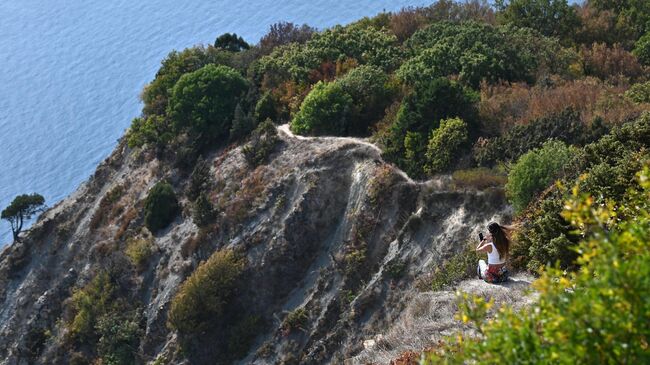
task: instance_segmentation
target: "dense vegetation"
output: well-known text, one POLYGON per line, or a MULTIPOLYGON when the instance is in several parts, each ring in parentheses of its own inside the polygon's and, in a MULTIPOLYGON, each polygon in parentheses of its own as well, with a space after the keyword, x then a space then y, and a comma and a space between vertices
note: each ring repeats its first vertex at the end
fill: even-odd
MULTIPOLYGON (((128 145, 139 159, 156 159, 170 181, 157 183, 121 224, 122 235, 109 245, 120 260, 99 266, 123 266, 133 271, 122 275, 101 267, 88 282, 71 293, 64 321, 72 348, 80 359, 102 363, 138 363, 136 349, 141 337, 141 313, 123 277, 145 272, 156 253, 155 241, 142 226, 154 234, 171 225, 179 214, 190 214, 201 233, 185 244, 208 260, 193 262, 169 309, 168 326, 177 332, 183 356, 199 361, 231 362, 245 354, 263 321, 246 311, 239 295, 246 273, 246 261, 231 250, 198 249, 219 229, 225 235, 244 220, 253 188, 231 196, 232 202, 216 201, 211 167, 203 157, 238 146, 252 175, 275 157, 279 141, 275 125, 288 123, 296 134, 368 137, 382 149, 384 158, 418 180, 449 173, 456 188, 498 191, 507 196, 522 227, 511 250, 510 265, 539 274, 540 299, 524 314, 505 311, 496 321, 483 321, 487 306, 478 300, 465 302, 465 319, 473 321, 489 341, 450 343, 431 353, 431 361, 491 363, 500 362, 592 363, 613 362, 625 355, 630 362, 647 362, 647 323, 648 261, 647 165, 650 158, 650 2, 643 0, 591 0, 572 6, 565 0, 498 0, 493 7, 481 0, 458 3, 441 0, 429 6, 381 14, 346 25, 318 31, 306 25, 278 23, 255 45, 230 32, 217 37, 214 44, 170 52, 142 94, 143 110, 126 134, 128 145)), ((443 265, 424 286, 440 289, 472 273, 466 269, 477 257, 469 248, 443 265)), ((22 221, 36 213, 44 201, 29 196, 2 211, 2 218, 17 224, 13 233, 17 241, 22 221)), ((365 240, 350 243, 342 272, 349 277, 359 276, 370 250, 365 240)), ((119 204, 121 188, 106 193, 90 226, 99 227, 119 204)), ((287 328, 299 328, 308 315, 298 310, 285 319, 287 328)))

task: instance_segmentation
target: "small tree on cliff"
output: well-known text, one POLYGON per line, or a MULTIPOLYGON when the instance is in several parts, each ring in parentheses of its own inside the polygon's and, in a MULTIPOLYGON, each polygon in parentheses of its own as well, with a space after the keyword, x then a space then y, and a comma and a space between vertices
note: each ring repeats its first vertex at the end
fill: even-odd
POLYGON ((1 219, 7 220, 11 225, 14 241, 19 242, 19 235, 23 227, 24 221, 32 218, 35 214, 43 211, 44 203, 44 198, 39 194, 34 193, 29 195, 25 194, 20 195, 15 198, 10 205, 5 208, 1 213, 1 219))

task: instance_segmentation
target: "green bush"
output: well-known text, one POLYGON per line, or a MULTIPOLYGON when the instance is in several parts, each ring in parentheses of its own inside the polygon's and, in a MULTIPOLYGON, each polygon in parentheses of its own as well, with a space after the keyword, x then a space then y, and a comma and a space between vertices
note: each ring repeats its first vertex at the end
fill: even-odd
POLYGON ((253 167, 258 166, 266 162, 280 140, 277 134, 277 129, 270 119, 267 119, 266 121, 260 124, 252 134, 249 143, 242 148, 242 151, 248 164, 253 167))
POLYGON ((198 197, 194 203, 192 214, 193 220, 195 224, 199 227, 204 227, 208 225, 214 221, 216 217, 215 209, 213 205, 210 201, 208 195, 203 191, 198 197))
POLYGON ((217 139, 228 137, 236 106, 240 98, 248 90, 248 82, 235 70, 226 66, 217 66, 212 64, 203 67, 193 72, 183 75, 174 86, 169 102, 169 109, 168 113, 177 131, 188 131, 193 137, 198 138, 205 142, 213 141, 217 139))
POLYGON ((353 69, 335 82, 339 83, 344 91, 353 98, 353 107, 352 114, 346 128, 346 134, 351 135, 363 135, 367 134, 369 128, 382 117, 385 109, 390 101, 390 97, 394 92, 389 85, 389 79, 386 73, 378 67, 366 65, 362 65, 353 69))
POLYGON ((494 187, 504 187, 507 182, 507 176, 503 173, 490 169, 482 167, 455 171, 452 175, 452 180, 455 187, 461 189, 472 188, 478 190, 483 190, 494 187))
POLYGON ((170 327, 176 330, 182 335, 192 335, 199 334, 208 329, 215 323, 223 320, 222 316, 235 294, 239 280, 245 266, 244 260, 240 258, 231 250, 216 251, 207 261, 201 264, 181 285, 171 303, 168 319, 170 327))
POLYGON ((424 280, 424 285, 418 285, 422 290, 431 291, 429 290, 437 291, 445 289, 445 288, 456 284, 463 280, 476 276, 479 256, 475 250, 474 242, 469 241, 461 251, 444 262, 436 268, 432 275, 424 280))
POLYGON ((557 37, 565 40, 573 37, 576 29, 580 24, 575 8, 568 4, 567 0, 496 0, 496 7, 500 10, 499 17, 503 23, 512 25, 522 28, 531 28, 538 31, 542 34, 551 37, 557 37))
POLYGON ((478 98, 476 94, 456 83, 445 78, 440 78, 431 82, 419 84, 416 88, 403 99, 395 120, 390 126, 387 134, 381 138, 380 142, 384 148, 384 157, 388 160, 396 163, 410 175, 416 177, 423 177, 425 158, 424 154, 427 147, 427 138, 433 130, 437 129, 441 120, 450 118, 459 117, 467 123, 469 136, 475 134, 476 116, 476 109, 475 104, 478 98))
POLYGON ((138 346, 142 331, 141 317, 138 309, 133 307, 128 300, 120 296, 119 288, 108 272, 102 271, 95 276, 91 281, 82 288, 75 290, 69 302, 73 315, 72 319, 66 325, 77 344, 90 345, 90 349, 97 352, 103 364, 136 364, 138 360, 138 346))
POLYGON ((142 268, 146 263, 153 252, 153 243, 151 238, 138 237, 134 238, 127 239, 125 251, 125 254, 136 268, 142 268))
POLYGON ((149 191, 144 203, 145 215, 145 224, 150 231, 154 233, 168 226, 180 212, 180 207, 176 195, 172 186, 168 182, 161 181, 154 185, 149 191))
POLYGON ((534 199, 537 194, 549 186, 554 180, 560 176, 563 169, 571 160, 572 156, 576 153, 574 149, 558 141, 550 141, 543 144, 541 148, 532 150, 520 157, 516 164, 514 165, 508 175, 508 181, 506 185, 506 193, 516 212, 520 212, 527 207, 529 202, 534 199))
POLYGON ((554 39, 544 37, 532 30, 509 27, 496 27, 486 24, 469 21, 464 23, 450 22, 436 22, 429 26, 416 32, 406 43, 411 52, 412 57, 402 64, 396 75, 410 85, 444 76, 457 75, 462 83, 476 87, 484 80, 495 82, 500 80, 515 81, 533 81, 539 69, 544 68, 548 72, 563 73, 568 64, 567 54, 554 39))
POLYGON ((347 124, 351 116, 353 105, 353 100, 351 96, 345 92, 341 85, 335 82, 330 83, 318 82, 302 103, 300 109, 291 122, 291 130, 295 133, 305 135, 346 135, 347 124))
POLYGON ((643 65, 650 66, 650 31, 649 31, 638 39, 632 52, 638 59, 643 65))
POLYGON ((639 175, 637 187, 628 191, 621 201, 611 201, 605 205, 597 204, 589 197, 576 192, 565 204, 563 215, 585 237, 578 246, 580 270, 568 273, 559 269, 548 268, 533 285, 539 294, 532 305, 518 312, 504 307, 496 318, 489 320, 485 317, 491 305, 481 298, 465 295, 460 298, 460 318, 465 322, 472 322, 482 334, 480 339, 459 338, 430 352, 426 364, 441 363, 454 364, 535 363, 583 364, 628 363, 647 363, 650 359, 647 342, 650 337, 650 301, 646 300, 650 291, 650 170, 647 166, 639 175), (634 215, 622 220, 616 220, 619 211, 635 211, 634 215))
POLYGON ((638 83, 633 85, 625 92, 625 96, 637 103, 650 103, 650 81, 643 83, 638 83))
POLYGON ((426 159, 425 172, 430 175, 444 171, 450 167, 453 162, 458 156, 459 151, 462 146, 466 144, 468 139, 467 126, 465 122, 459 118, 441 120, 439 127, 431 133, 428 143, 426 154, 426 159))

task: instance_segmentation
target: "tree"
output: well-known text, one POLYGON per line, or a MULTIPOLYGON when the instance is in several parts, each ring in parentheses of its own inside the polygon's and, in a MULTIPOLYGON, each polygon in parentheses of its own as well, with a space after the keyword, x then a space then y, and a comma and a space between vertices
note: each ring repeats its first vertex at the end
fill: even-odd
POLYGON ((1 213, 1 219, 7 220, 11 225, 14 241, 20 242, 19 235, 23 227, 24 221, 32 218, 36 214, 43 211, 44 205, 44 198, 40 194, 35 193, 31 194, 23 194, 16 197, 1 213))
POLYGON ((216 48, 231 52, 238 52, 250 49, 250 45, 241 37, 238 37, 236 33, 225 33, 216 38, 214 45, 216 48))
POLYGON ((268 54, 275 48, 282 45, 292 43, 304 43, 309 40, 316 31, 315 29, 305 24, 298 26, 293 23, 287 22, 280 22, 271 25, 268 33, 261 38, 259 44, 262 54, 268 54))
POLYGON ((174 218, 180 211, 180 207, 176 195, 172 186, 166 182, 159 182, 150 189, 145 200, 144 209, 145 207, 145 224, 150 231, 154 233, 161 229, 165 228, 174 218))
POLYGON ((536 195, 551 184, 560 174, 564 166, 568 164, 575 153, 575 150, 561 142, 552 140, 545 143, 541 148, 532 150, 521 156, 508 175, 508 182, 506 185, 506 193, 513 205, 515 211, 520 212, 527 207, 530 201, 534 199, 536 195))
POLYGON ((351 96, 344 91, 340 84, 334 82, 330 83, 325 83, 321 81, 317 83, 304 100, 298 112, 291 122, 291 130, 295 133, 299 134, 322 135, 345 135, 347 131, 347 123, 350 117, 353 105, 353 100, 351 96))
POLYGON ((425 166, 425 171, 430 175, 441 172, 448 168, 456 156, 459 149, 468 141, 467 127, 466 123, 459 117, 440 121, 440 127, 433 131, 429 140, 426 155, 427 162, 425 166))
POLYGON ((228 136, 235 110, 240 98, 248 88, 248 82, 235 70, 226 66, 218 66, 210 64, 196 71, 182 76, 174 87, 169 103, 169 113, 177 131, 187 130, 195 138, 200 138, 204 143, 228 136))
POLYGON ((212 223, 216 215, 214 207, 210 201, 208 195, 204 192, 202 192, 195 201, 192 213, 193 220, 196 225, 200 227, 204 227, 212 223))
POLYGON ((574 8, 570 6, 566 0, 512 0, 508 2, 507 0, 496 0, 496 6, 500 11, 499 16, 503 22, 520 27, 532 28, 547 36, 553 36, 562 39, 566 39, 572 36, 579 23, 579 19, 574 8))
POLYGON ((247 113, 242 109, 241 104, 237 104, 235 110, 231 128, 230 127, 229 137, 231 141, 236 141, 250 133, 255 127, 255 121, 253 117, 250 113, 247 113))
POLYGON ((650 66, 650 31, 649 31, 636 41, 635 47, 632 53, 636 56, 641 63, 647 66, 650 66))

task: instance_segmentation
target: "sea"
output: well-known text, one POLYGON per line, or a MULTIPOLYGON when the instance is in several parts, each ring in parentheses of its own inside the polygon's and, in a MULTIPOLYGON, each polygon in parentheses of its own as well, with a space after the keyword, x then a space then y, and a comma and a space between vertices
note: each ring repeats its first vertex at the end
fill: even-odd
MULTIPOLYGON (((211 44, 218 35, 227 32, 235 32, 250 43, 256 43, 267 32, 270 25, 280 21, 308 24, 319 29, 346 23, 385 11, 395 11, 407 6, 427 5, 432 1, 398 0, 277 1, 273 0, 234 1, 210 0, 128 0, 2 0, 0 4, 0 209, 5 208, 17 194, 37 192, 44 196, 48 205, 52 206, 72 192, 93 173, 97 165, 108 156, 134 117, 138 116, 142 106, 138 97, 145 84, 153 79, 162 59, 172 50, 178 50, 198 44, 211 44)), ((0 225, 0 246, 11 241, 10 226, 4 220, 0 225)))

